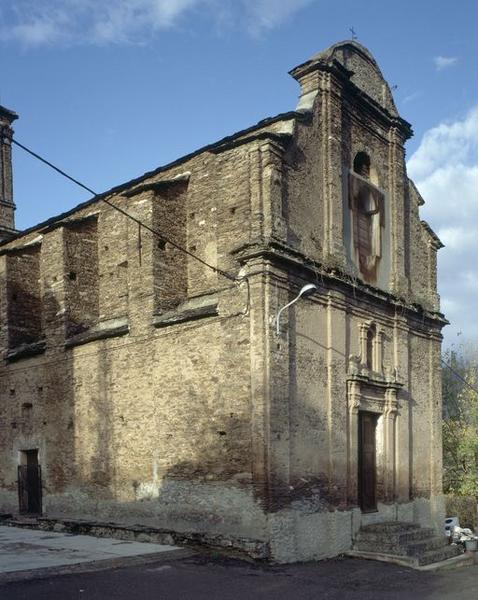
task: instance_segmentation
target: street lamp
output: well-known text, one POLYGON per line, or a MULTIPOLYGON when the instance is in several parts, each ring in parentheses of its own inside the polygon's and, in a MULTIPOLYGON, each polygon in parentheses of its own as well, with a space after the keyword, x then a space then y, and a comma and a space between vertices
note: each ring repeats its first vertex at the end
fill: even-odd
POLYGON ((314 284, 309 283, 303 286, 296 297, 290 302, 281 308, 278 312, 276 318, 276 333, 278 337, 280 334, 280 316, 283 311, 292 305, 296 302, 302 297, 307 297, 313 294, 319 288, 314 284))

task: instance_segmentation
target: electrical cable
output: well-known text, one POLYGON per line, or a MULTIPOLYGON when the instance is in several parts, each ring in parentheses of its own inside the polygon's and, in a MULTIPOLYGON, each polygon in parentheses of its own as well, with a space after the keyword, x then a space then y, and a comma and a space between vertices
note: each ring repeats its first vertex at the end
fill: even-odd
POLYGON ((441 360, 442 364, 446 366, 453 374, 453 375, 469 388, 476 393, 478 393, 478 388, 476 388, 468 382, 456 371, 447 363, 445 361, 442 357, 441 360))

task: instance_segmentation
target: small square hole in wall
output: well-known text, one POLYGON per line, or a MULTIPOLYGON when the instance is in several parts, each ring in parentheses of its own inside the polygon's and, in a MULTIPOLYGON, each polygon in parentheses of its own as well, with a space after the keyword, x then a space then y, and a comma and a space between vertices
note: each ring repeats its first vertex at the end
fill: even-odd
POLYGON ((236 213, 237 207, 233 207, 230 210, 230 212, 233 216, 236 213))
POLYGON ((189 249, 191 252, 195 252, 197 248, 196 245, 191 245, 189 249))
POLYGON ((165 240, 159 240, 158 243, 158 248, 162 250, 165 250, 167 244, 165 240))
POLYGON ((68 279, 72 281, 76 281, 77 277, 77 273, 73 271, 70 271, 68 274, 68 279))
POLYGON ((31 416, 33 406, 32 403, 31 403, 25 402, 27 403, 23 403, 21 408, 22 416, 23 418, 27 418, 31 416))

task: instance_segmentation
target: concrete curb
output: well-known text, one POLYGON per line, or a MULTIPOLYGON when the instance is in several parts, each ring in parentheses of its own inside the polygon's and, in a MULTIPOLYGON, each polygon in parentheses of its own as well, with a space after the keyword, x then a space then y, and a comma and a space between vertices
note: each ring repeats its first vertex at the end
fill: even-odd
POLYGON ((188 547, 194 546, 219 552, 235 550, 256 560, 269 560, 269 547, 267 542, 253 539, 228 537, 224 539, 221 534, 204 534, 196 532, 181 532, 137 524, 133 525, 82 519, 70 519, 55 517, 40 516, 33 518, 18 517, 11 514, 0 514, 0 525, 12 527, 55 532, 60 533, 66 532, 74 534, 87 535, 100 538, 104 537, 130 541, 157 543, 173 546, 188 547))

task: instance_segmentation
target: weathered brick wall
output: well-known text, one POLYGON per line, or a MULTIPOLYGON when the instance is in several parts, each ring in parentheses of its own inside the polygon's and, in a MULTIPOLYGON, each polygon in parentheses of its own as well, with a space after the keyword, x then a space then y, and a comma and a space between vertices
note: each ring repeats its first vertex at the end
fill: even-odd
MULTIPOLYGON (((45 508, 49 513, 141 520, 168 527, 234 532, 245 537, 265 537, 264 520, 252 484, 250 358, 246 292, 157 238, 105 205, 97 202, 77 211, 69 224, 44 230, 39 274, 44 305, 42 321, 48 347, 42 355, 3 365, 0 452, 2 459, 2 505, 15 508, 17 451, 39 447, 44 480, 45 508), (217 315, 155 329, 153 315, 201 293, 217 300, 217 315), (65 340, 86 327, 92 330, 120 317, 128 320, 129 335, 65 347, 65 340), (32 405, 26 413, 23 404, 32 405)), ((234 218, 247 213, 247 190, 237 201, 235 182, 226 180, 210 188, 203 179, 215 180, 215 164, 221 162, 221 154, 195 160, 184 169, 192 173, 189 183, 130 196, 114 195, 111 201, 183 246, 193 239, 197 242, 195 253, 217 266, 239 269, 229 255, 232 248, 249 237, 249 228, 242 225, 235 236, 234 218), (216 213, 220 210, 231 218, 219 223, 216 213), (210 237, 201 235, 206 226, 210 237)), ((36 236, 37 232, 11 242, 17 248, 36 236)), ((247 163, 234 169, 247 183, 247 163)))

